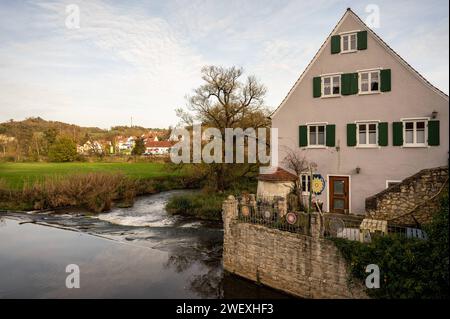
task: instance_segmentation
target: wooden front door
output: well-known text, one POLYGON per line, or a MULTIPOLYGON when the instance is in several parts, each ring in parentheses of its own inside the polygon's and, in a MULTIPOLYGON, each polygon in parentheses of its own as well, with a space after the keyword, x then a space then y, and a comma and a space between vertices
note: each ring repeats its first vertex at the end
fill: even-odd
POLYGON ((329 194, 330 212, 349 214, 349 177, 339 176, 329 176, 329 194))

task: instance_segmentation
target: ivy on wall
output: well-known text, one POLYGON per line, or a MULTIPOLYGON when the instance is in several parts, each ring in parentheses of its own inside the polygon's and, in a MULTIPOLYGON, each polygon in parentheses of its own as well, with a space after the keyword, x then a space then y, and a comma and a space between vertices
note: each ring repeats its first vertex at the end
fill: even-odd
POLYGON ((432 222, 424 227, 428 235, 428 240, 412 239, 396 236, 382 236, 373 239, 371 243, 363 243, 341 239, 332 239, 345 258, 348 262, 351 275, 364 284, 366 277, 370 274, 365 272, 366 266, 370 264, 378 264, 380 271, 380 288, 367 290, 368 295, 373 298, 449 298, 449 212, 448 193, 442 196, 440 212, 435 215, 432 222))

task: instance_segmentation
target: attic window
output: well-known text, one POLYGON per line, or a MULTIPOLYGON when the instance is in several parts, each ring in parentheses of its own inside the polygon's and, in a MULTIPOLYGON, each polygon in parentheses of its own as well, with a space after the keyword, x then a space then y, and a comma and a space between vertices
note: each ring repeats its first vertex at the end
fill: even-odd
POLYGON ((342 53, 351 52, 357 51, 357 33, 349 33, 341 36, 341 41, 342 41, 341 45, 342 49, 342 53))

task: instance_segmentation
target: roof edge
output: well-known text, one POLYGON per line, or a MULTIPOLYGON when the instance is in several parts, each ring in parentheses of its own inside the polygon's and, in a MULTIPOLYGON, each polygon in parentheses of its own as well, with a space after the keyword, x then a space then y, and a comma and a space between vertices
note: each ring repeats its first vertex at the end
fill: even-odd
POLYGON ((283 99, 279 105, 269 116, 270 119, 283 107, 285 103, 302 80, 305 75, 309 70, 312 65, 322 52, 324 48, 335 31, 341 24, 346 16, 349 14, 353 14, 354 17, 373 35, 376 40, 390 52, 393 56, 395 58, 421 80, 427 86, 448 101, 449 97, 447 94, 435 86, 430 82, 407 62, 396 52, 377 34, 369 27, 367 25, 351 8, 347 8, 345 12, 322 44, 319 49, 308 64, 304 70, 283 99))

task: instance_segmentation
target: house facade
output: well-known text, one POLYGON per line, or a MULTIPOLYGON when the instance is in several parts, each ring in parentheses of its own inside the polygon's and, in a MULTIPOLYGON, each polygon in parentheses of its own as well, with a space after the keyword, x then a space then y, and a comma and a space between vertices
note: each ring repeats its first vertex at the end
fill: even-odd
MULTIPOLYGON (((309 161, 317 164, 316 173, 321 175, 325 181, 325 189, 317 198, 324 203, 323 210, 331 212, 365 214, 365 199, 423 169, 448 165, 449 135, 449 111, 448 96, 433 86, 396 53, 353 12, 348 9, 293 87, 272 115, 272 127, 278 129, 279 143, 279 162, 281 166, 288 151, 298 151, 309 161)), ((310 183, 309 176, 301 176, 302 184, 308 189, 310 183)))
POLYGON ((135 144, 136 137, 132 136, 128 137, 119 136, 118 138, 117 136, 116 149, 117 147, 116 153, 120 154, 129 155, 130 155, 133 148, 134 148, 135 144))
POLYGON ((170 150, 170 149, 174 144, 173 142, 169 141, 148 140, 145 144, 146 149, 144 154, 147 155, 168 155, 170 150))

